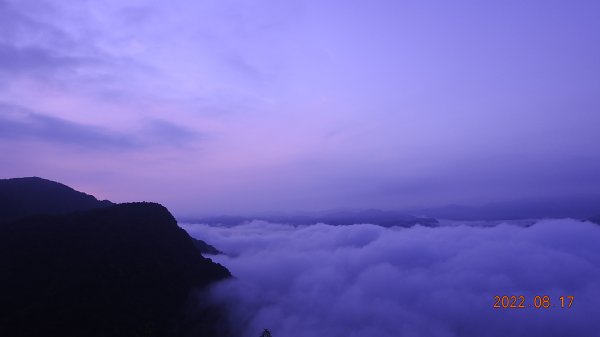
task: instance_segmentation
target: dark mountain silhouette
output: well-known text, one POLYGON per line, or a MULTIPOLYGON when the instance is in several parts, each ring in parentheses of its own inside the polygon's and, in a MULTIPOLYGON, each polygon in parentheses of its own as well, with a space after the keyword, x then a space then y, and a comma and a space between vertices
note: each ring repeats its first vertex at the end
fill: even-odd
POLYGON ((270 331, 271 330, 265 329, 264 329, 260 337, 272 337, 272 335, 270 331))
POLYGON ((546 198, 516 200, 503 202, 492 203, 480 206, 472 206, 450 205, 442 207, 431 208, 408 211, 413 214, 421 214, 441 219, 464 220, 509 220, 543 218, 565 218, 586 219, 596 214, 600 208, 600 196, 596 195, 586 195, 584 196, 575 196, 555 198, 546 197, 546 198))
POLYGON ((221 254, 223 253, 214 247, 214 246, 210 245, 204 241, 198 239, 192 238, 193 241, 196 248, 204 255, 204 254, 211 255, 216 255, 221 254))
POLYGON ((588 220, 597 224, 600 224, 600 214, 589 218, 588 220))
POLYGON ((28 177, 26 178, 0 179, 0 222, 4 221, 8 221, 22 217, 33 215, 50 214, 64 214, 76 211, 88 210, 105 207, 113 205, 110 201, 105 200, 101 201, 90 195, 75 190, 65 185, 52 181, 36 177, 28 177))
MULTIPOLYGON (((156 203, 130 203, 64 214, 30 216, 0 223, 0 289, 2 301, 0 308, 0 336, 189 336, 204 336, 227 335, 226 327, 221 324, 223 315, 220 308, 211 305, 196 295, 212 283, 231 276, 227 269, 201 256, 193 240, 176 222, 166 208, 156 203)), ((81 204, 86 208, 96 205, 92 196, 89 203, 80 203, 75 196, 86 195, 69 189, 65 191, 62 185, 36 178, 23 180, 11 179, 11 184, 22 181, 29 191, 40 191, 30 184, 35 181, 68 197, 62 200, 46 190, 46 196, 55 198, 54 203, 46 202, 38 196, 32 196, 33 202, 28 202, 25 191, 17 189, 18 203, 27 205, 25 214, 39 214, 40 210, 50 213, 62 213, 81 204), (48 206, 54 204, 59 208, 54 210, 48 206), (75 205, 68 203, 74 199, 75 205)), ((2 196, 11 195, 3 191, 2 196)))
POLYGON ((417 217, 409 215, 405 213, 393 211, 385 211, 374 209, 369 210, 355 211, 344 211, 328 212, 323 214, 315 215, 279 216, 257 216, 253 217, 235 216, 218 216, 190 219, 185 221, 190 222, 203 223, 211 225, 219 225, 232 226, 255 220, 260 220, 275 223, 282 223, 294 225, 307 225, 319 223, 324 223, 332 225, 347 225, 368 223, 386 227, 397 226, 409 227, 419 224, 425 226, 434 226, 438 223, 436 219, 424 217, 417 217))

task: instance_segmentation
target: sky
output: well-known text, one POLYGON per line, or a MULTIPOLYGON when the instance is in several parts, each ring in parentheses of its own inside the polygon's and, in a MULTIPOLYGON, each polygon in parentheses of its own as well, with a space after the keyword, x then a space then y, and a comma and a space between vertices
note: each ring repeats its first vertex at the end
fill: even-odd
POLYGON ((306 337, 316 336, 349 337, 503 337, 507 336, 526 337, 590 336, 596 334, 600 326, 597 315, 600 298, 600 256, 597 246, 600 235, 600 227, 596 224, 568 219, 538 221, 529 228, 505 224, 489 227, 459 225, 434 227, 388 228, 366 224, 345 226, 315 225, 298 227, 257 221, 235 227, 218 227, 191 223, 183 227, 192 235, 212 243, 226 254, 210 257, 228 268, 235 277, 220 283, 211 290, 211 299, 226 306, 236 336, 247 337, 259 336, 265 327, 270 329, 273 336, 306 337), (523 309, 494 308, 495 296, 523 296, 523 309), (535 309, 535 296, 548 296, 550 307, 535 309), (574 296, 570 309, 568 296, 574 296), (564 307, 561 306, 560 296, 564 296, 564 307))
POLYGON ((404 1, 148 0, 118 1, 0 0, 0 177, 38 176, 58 181, 98 197, 118 202, 142 200, 161 202, 177 215, 299 211, 344 208, 385 208, 427 207, 451 203, 474 204, 531 197, 588 194, 600 189, 600 42, 599 1, 404 1))

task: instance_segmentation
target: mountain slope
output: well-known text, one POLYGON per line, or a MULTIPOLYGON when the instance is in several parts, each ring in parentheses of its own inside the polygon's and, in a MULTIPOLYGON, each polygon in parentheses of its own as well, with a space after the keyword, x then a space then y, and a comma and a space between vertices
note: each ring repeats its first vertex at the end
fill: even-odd
POLYGON ((0 294, 2 301, 0 308, 0 336, 93 336, 205 336, 226 335, 221 309, 192 295, 213 283, 231 276, 227 269, 201 256, 192 239, 180 226, 166 208, 156 203, 129 203, 97 208, 105 203, 60 184, 37 178, 13 179, 8 183, 16 194, 6 193, 6 180, 0 186, 1 203, 24 206, 19 212, 7 212, 6 204, 2 206, 5 221, 0 223, 0 294), (29 215, 10 221, 5 219, 18 215, 29 215), (43 191, 28 198, 26 192, 36 193, 43 191), (77 210, 71 213, 61 214, 69 210, 77 210), (49 202, 44 197, 56 199, 49 202), (54 215, 39 215, 45 212, 54 215))
POLYGON ((202 240, 192 238, 193 241, 195 246, 201 254, 206 255, 204 254, 211 255, 215 255, 222 254, 222 252, 218 250, 218 249, 202 240))
POLYGON ((75 211, 87 210, 105 207, 113 205, 110 201, 105 200, 101 201, 90 195, 75 190, 65 185, 52 181, 36 177, 28 177, 25 178, 0 179, 0 221, 8 221, 22 217, 43 214, 64 214, 75 211))

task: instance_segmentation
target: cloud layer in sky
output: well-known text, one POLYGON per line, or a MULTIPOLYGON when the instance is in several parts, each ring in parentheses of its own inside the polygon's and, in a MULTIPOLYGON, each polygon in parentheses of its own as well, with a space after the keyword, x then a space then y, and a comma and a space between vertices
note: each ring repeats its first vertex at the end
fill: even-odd
POLYGON ((512 198, 589 193, 600 189, 599 121, 600 60, 600 24, 595 15, 600 9, 598 1, 514 1, 480 4, 469 1, 400 2, 231 0, 219 1, 163 0, 108 1, 0 0, 0 148, 1 177, 36 175, 54 179, 116 201, 147 199, 162 202, 179 215, 324 209, 340 207, 367 208, 423 207, 451 203, 477 204, 512 198), (5 107, 17 107, 22 113, 18 119, 5 107))
POLYGON ((529 228, 505 224, 492 227, 451 226, 434 228, 384 228, 372 225, 332 226, 322 224, 302 227, 256 222, 231 228, 200 225, 184 225, 192 236, 205 240, 228 254, 212 258, 230 269, 236 279, 222 283, 213 290, 213 298, 229 306, 232 322, 242 337, 255 337, 268 327, 274 336, 305 337, 313 336, 366 337, 378 336, 401 337, 504 337, 592 336, 600 329, 597 312, 600 301, 600 253, 597 248, 600 237, 600 227, 594 224, 565 219, 539 221, 529 228), (534 296, 550 296, 553 304, 560 305, 559 296, 576 296, 570 309, 555 307, 544 309, 493 309, 495 295, 524 295, 528 305, 533 305, 534 296))

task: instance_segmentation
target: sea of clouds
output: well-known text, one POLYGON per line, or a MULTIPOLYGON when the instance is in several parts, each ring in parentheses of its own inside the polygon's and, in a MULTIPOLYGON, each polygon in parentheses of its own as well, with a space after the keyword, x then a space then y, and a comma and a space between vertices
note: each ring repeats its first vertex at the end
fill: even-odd
POLYGON ((236 277, 215 286, 211 294, 215 301, 228 306, 232 325, 241 337, 259 337, 264 328, 269 328, 274 337, 466 337, 473 336, 505 337, 600 336, 600 226, 592 223, 564 219, 536 221, 532 226, 519 226, 503 223, 492 226, 453 225, 437 227, 387 228, 366 224, 339 226, 320 224, 298 227, 257 221, 233 227, 219 227, 200 224, 182 225, 192 236, 207 241, 225 253, 211 258, 227 267, 236 277), (549 295, 553 304, 560 305, 559 297, 571 295, 575 298, 571 308, 552 307, 547 309, 493 309, 494 295, 524 295, 529 306, 535 295, 549 295))

